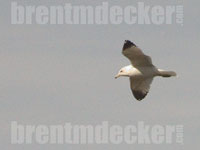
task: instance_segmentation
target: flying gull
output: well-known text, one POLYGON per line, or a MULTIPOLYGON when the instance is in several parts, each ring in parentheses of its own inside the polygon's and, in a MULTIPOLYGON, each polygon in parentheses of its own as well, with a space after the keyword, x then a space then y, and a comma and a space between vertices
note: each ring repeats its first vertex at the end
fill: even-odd
POLYGON ((152 63, 152 62, 151 58, 143 53, 141 49, 137 47, 134 43, 128 40, 125 40, 122 51, 122 54, 130 60, 131 64, 120 69, 120 70, 116 76, 114 77, 117 78, 121 76, 129 77, 130 79, 130 86, 133 94, 135 98, 139 101, 140 101, 145 98, 145 97, 148 93, 150 88, 150 86, 153 80, 153 78, 157 76, 166 77, 176 76, 176 73, 172 71, 167 71, 159 69, 156 68, 152 63))

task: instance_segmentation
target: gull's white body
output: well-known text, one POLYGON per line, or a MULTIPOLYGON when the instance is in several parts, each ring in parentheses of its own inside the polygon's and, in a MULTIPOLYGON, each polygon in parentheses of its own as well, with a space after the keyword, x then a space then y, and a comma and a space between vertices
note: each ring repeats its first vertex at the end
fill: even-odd
POLYGON ((141 78, 146 78, 153 77, 159 75, 159 72, 157 68, 153 66, 151 67, 140 67, 139 69, 132 66, 133 65, 129 65, 122 68, 122 69, 126 71, 127 74, 123 76, 125 76, 127 75, 129 77, 139 78, 143 77, 141 78))
POLYGON ((166 71, 159 69, 156 68, 152 63, 152 62, 151 58, 143 53, 135 44, 131 42, 126 40, 124 44, 122 53, 125 56, 131 61, 131 65, 126 66, 120 69, 119 73, 117 74, 115 78, 117 78, 121 76, 125 76, 130 78, 130 84, 132 92, 134 96, 137 100, 142 100, 147 94, 149 92, 150 86, 152 82, 154 77, 157 76, 167 77, 176 76, 176 73, 172 71, 166 71))

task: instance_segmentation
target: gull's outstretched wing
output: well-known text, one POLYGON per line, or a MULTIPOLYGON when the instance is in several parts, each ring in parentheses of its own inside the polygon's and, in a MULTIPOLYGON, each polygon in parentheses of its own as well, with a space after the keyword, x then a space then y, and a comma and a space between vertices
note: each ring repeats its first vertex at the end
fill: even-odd
POLYGON ((125 40, 124 46, 123 47, 122 54, 128 58, 131 62, 132 65, 137 68, 142 67, 149 66, 153 66, 151 58, 143 53, 141 49, 139 48, 133 43, 131 41, 125 40))
POLYGON ((130 86, 133 94, 135 98, 139 101, 140 101, 148 94, 150 87, 151 84, 153 80, 153 78, 145 78, 147 79, 141 78, 141 79, 130 77, 130 86))

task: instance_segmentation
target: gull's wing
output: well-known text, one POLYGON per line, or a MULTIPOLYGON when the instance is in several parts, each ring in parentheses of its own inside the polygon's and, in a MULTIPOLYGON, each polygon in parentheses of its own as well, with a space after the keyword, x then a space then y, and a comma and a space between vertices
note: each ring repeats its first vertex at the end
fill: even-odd
POLYGON ((123 47, 122 54, 128 58, 131 62, 134 67, 139 68, 137 67, 153 66, 151 58, 143 53, 141 49, 136 46, 135 44, 130 41, 126 40, 123 47))
POLYGON ((140 101, 148 94, 150 87, 151 84, 153 80, 153 78, 145 78, 147 79, 141 78, 141 79, 130 77, 130 86, 133 94, 136 99, 140 101))

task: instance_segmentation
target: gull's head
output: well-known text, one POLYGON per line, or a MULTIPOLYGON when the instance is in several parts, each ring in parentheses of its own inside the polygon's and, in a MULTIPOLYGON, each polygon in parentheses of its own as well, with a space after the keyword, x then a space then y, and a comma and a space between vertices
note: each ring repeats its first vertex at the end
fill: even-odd
POLYGON ((124 67, 120 69, 118 73, 115 77, 115 79, 119 78, 121 76, 129 76, 129 72, 127 67, 124 67))

